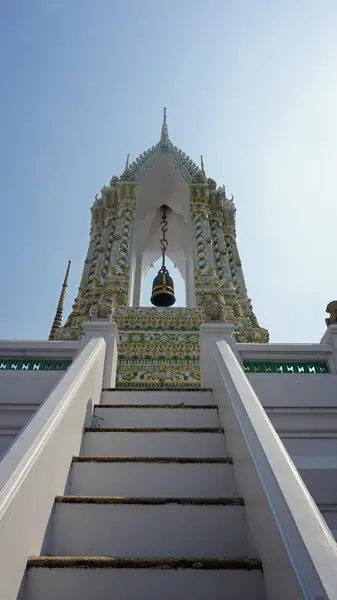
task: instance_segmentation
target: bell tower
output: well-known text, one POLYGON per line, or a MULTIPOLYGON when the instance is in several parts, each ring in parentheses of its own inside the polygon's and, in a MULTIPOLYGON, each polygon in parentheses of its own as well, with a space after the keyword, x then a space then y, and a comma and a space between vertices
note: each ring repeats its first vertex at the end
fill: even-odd
POLYGON ((199 356, 199 327, 206 320, 221 320, 235 325, 235 338, 240 342, 268 342, 268 331, 259 327, 248 296, 236 241, 234 197, 228 198, 224 186, 218 187, 214 180, 206 176, 202 156, 200 168, 172 143, 168 133, 166 110, 165 108, 160 141, 130 164, 128 156, 122 176, 112 176, 109 185, 102 188, 100 196, 96 195, 91 211, 92 218, 88 251, 77 296, 66 324, 56 334, 57 339, 79 339, 83 334, 83 321, 100 318, 116 320, 119 334, 117 386, 121 388, 182 387, 200 387, 199 356), (154 308, 140 307, 142 283, 153 263, 162 256, 162 267, 154 281, 151 299, 154 308), (174 276, 166 272, 165 257, 170 258, 180 272, 185 285, 186 307, 174 307, 174 276))

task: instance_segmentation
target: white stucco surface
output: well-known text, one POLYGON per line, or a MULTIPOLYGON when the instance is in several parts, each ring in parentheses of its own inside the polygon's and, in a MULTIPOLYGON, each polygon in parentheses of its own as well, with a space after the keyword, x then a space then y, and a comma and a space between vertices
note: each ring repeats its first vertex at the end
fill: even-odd
POLYGON ((195 569, 176 569, 172 570, 158 569, 64 569, 30 569, 29 574, 29 594, 26 600, 46 600, 46 588, 48 592, 48 600, 58 600, 69 597, 69 590, 73 590, 73 598, 79 598, 83 600, 110 600, 112 589, 116 599, 129 600, 164 600, 214 600, 224 600, 230 589, 230 600, 260 600, 264 599, 263 590, 263 577, 260 571, 211 570, 207 571, 195 569), (76 590, 80 592, 80 596, 75 596, 76 590))
MULTIPOLYGON (((236 349, 232 352, 231 347, 224 341, 214 342, 214 324, 201 326, 201 361, 203 385, 213 388, 213 395, 219 407, 220 421, 225 431, 226 447, 233 459, 234 472, 239 489, 245 500, 247 522, 256 552, 262 557, 267 599, 282 600, 286 597, 292 600, 315 597, 333 599, 337 597, 337 547, 332 536, 277 435, 235 356, 236 349)), ((222 339, 231 341, 224 325, 222 339)), ((222 324, 218 324, 217 340, 221 339, 222 324)), ((284 380, 292 380, 292 375, 283 375, 284 380)))
POLYGON ((168 557, 172 556, 201 557, 246 556, 248 552, 244 511, 243 506, 195 506, 174 504, 162 505, 143 505, 75 504, 57 503, 52 536, 46 550, 46 554, 74 556, 109 556, 168 557))
POLYGON ((124 456, 128 457, 137 455, 145 457, 149 456, 166 457, 223 457, 226 455, 223 435, 219 433, 168 432, 89 432, 85 435, 83 445, 83 455, 90 456, 124 456))
MULTIPOLYGON (((0 459, 5 453, 32 416, 64 375, 66 371, 53 370, 49 371, 39 370, 0 370, 0 459)), ((74 359, 79 346, 78 342, 24 341, 0 340, 0 364, 2 359, 42 359, 46 360, 55 359, 74 359)))
POLYGON ((319 406, 330 407, 337 407, 337 375, 333 374, 321 374, 317 375, 299 374, 276 374, 268 373, 266 374, 248 374, 247 376, 261 403, 266 407, 315 407, 319 406))
POLYGON ((55 495, 64 493, 73 454, 79 453, 83 428, 90 423, 93 405, 99 401, 102 382, 105 345, 104 340, 93 340, 79 355, 56 387, 10 449, 0 464, 0 573, 1 599, 11 600, 16 598, 24 578, 27 560, 30 555, 39 554, 45 542, 49 520, 52 514, 55 495))
POLYGON ((156 463, 122 462, 107 463, 99 462, 74 462, 72 468, 70 489, 68 494, 75 495, 104 495, 132 497, 197 497, 212 498, 237 496, 233 473, 232 464, 204 464, 198 463, 192 464, 164 463, 160 461, 156 463))

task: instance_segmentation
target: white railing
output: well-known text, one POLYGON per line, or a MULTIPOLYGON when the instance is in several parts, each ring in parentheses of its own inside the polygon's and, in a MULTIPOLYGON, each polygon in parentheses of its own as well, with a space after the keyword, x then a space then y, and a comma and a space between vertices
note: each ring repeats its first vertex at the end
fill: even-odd
POLYGON ((240 492, 245 499, 246 515, 253 550, 262 558, 267 600, 337 600, 337 546, 333 537, 271 423, 229 344, 223 341, 201 338, 201 362, 203 385, 212 388, 215 400, 218 404, 220 421, 225 433, 227 451, 233 458, 233 468, 240 492))
POLYGON ((292 362, 296 363, 307 362, 325 362, 328 364, 330 373, 336 373, 336 361, 335 350, 332 345, 325 343, 308 343, 302 344, 298 343, 294 344, 278 343, 259 344, 249 343, 237 344, 237 352, 239 353, 241 365, 245 361, 268 362, 292 362))
POLYGON ((73 455, 79 454, 84 426, 89 425, 94 404, 99 403, 101 393, 106 344, 103 339, 93 339, 87 343, 63 377, 14 443, 0 464, 0 595, 3 600, 16 600, 24 576, 27 559, 30 555, 38 555, 43 549, 45 536, 48 531, 48 523, 52 515, 55 496, 64 493, 73 455))

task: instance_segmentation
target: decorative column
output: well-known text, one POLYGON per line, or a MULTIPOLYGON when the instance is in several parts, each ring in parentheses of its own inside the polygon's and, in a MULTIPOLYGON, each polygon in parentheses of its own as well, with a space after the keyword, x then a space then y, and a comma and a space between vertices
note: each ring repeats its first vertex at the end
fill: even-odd
POLYGON ((219 279, 216 273, 211 242, 211 235, 209 223, 208 186, 204 184, 191 186, 191 199, 190 204, 194 239, 195 257, 195 284, 196 300, 197 306, 206 306, 208 302, 215 302, 219 301, 219 295, 221 292, 219 279))
POLYGON ((136 183, 128 182, 119 182, 118 187, 117 212, 115 234, 112 248, 111 259, 108 276, 109 281, 115 290, 117 302, 119 306, 127 305, 130 276, 130 262, 132 234, 135 212, 136 183))
POLYGON ((214 260, 222 292, 226 295, 227 293, 235 294, 235 292, 231 276, 228 253, 224 236, 224 216, 222 203, 217 191, 213 191, 210 195, 210 203, 211 207, 210 214, 210 227, 212 235, 214 260))
POLYGON ((236 211, 233 198, 229 199, 224 195, 223 202, 223 232, 228 259, 231 277, 237 299, 242 309, 244 314, 254 317, 245 282, 242 269, 242 264, 240 258, 236 240, 235 215, 236 211))
POLYGON ((142 272, 142 257, 141 253, 136 255, 135 266, 133 285, 133 292, 132 305, 135 307, 139 307, 141 302, 141 294, 142 272))
POLYGON ((94 285, 94 280, 97 279, 98 272, 97 271, 97 264, 100 260, 101 246, 101 241, 103 226, 103 206, 102 199, 96 196, 95 201, 91 209, 91 213, 92 217, 91 221, 90 238, 88 251, 82 275, 79 292, 79 297, 83 296, 86 290, 92 288, 94 285))

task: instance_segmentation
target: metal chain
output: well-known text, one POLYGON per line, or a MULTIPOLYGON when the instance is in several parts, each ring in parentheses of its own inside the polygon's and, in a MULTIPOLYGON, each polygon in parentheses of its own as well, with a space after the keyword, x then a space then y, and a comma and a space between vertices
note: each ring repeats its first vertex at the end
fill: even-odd
POLYGON ((161 272, 165 272, 167 271, 165 263, 165 258, 166 250, 168 246, 168 242, 166 238, 166 233, 168 229, 168 225, 166 211, 166 205, 163 205, 163 211, 161 223, 161 230, 163 234, 163 236, 161 240, 160 241, 162 253, 162 261, 161 272))

